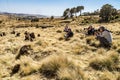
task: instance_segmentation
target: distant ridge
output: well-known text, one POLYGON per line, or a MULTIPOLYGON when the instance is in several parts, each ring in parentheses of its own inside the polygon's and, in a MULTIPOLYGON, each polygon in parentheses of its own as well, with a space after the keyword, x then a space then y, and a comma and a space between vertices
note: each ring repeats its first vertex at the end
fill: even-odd
POLYGON ((8 15, 20 17, 26 17, 30 16, 40 18, 47 18, 48 16, 36 14, 30 14, 18 13, 14 13, 4 12, 0 12, 0 15, 8 15))

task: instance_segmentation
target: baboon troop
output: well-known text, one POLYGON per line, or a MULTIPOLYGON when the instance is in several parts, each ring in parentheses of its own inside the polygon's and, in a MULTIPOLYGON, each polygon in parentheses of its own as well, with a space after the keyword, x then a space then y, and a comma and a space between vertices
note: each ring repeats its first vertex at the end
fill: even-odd
POLYGON ((35 35, 34 32, 30 33, 26 31, 25 30, 24 36, 25 34, 25 41, 28 40, 33 41, 35 39, 35 35))
POLYGON ((16 55, 16 59, 20 59, 21 55, 29 54, 29 51, 32 50, 31 46, 29 45, 25 45, 21 47, 17 56, 16 55))
MULTIPOLYGON (((23 33, 24 34, 24 40, 27 41, 32 41, 30 42, 34 41, 34 40, 36 37, 34 32, 30 32, 26 31, 23 33)), ((13 30, 10 32, 9 33, 14 35, 16 37, 20 37, 22 34, 22 33, 21 33, 17 31, 16 32, 14 27, 13 30)), ((6 36, 6 32, 0 32, 0 37, 6 36)), ((37 34, 37 37, 40 37, 40 34, 37 34)))

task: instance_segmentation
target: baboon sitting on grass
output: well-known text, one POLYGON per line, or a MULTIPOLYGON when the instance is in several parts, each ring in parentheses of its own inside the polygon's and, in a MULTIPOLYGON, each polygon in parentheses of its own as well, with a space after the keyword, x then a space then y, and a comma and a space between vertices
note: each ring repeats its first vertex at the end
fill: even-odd
POLYGON ((6 36, 6 33, 5 32, 1 32, 0 34, 1 38, 2 36, 6 36))
POLYGON ((10 76, 12 76, 17 73, 20 69, 20 64, 16 64, 13 68, 11 74, 10 72, 10 76))
POLYGON ((35 35, 32 31, 32 33, 30 33, 30 41, 34 41, 32 40, 35 39, 35 35))
POLYGON ((29 45, 25 45, 21 47, 17 56, 16 55, 16 59, 20 59, 21 55, 29 54, 29 51, 32 50, 31 46, 29 45))
POLYGON ((10 33, 12 34, 15 34, 16 32, 14 30, 10 33))
POLYGON ((40 34, 36 35, 39 37, 40 37, 40 34))
POLYGON ((4 32, 2 32, 3 36, 6 36, 6 33, 4 32))
POLYGON ((20 33, 18 33, 17 32, 16 37, 19 37, 20 35, 20 33))
POLYGON ((30 40, 30 37, 28 32, 26 30, 24 34, 25 34, 25 41, 28 40, 30 40))

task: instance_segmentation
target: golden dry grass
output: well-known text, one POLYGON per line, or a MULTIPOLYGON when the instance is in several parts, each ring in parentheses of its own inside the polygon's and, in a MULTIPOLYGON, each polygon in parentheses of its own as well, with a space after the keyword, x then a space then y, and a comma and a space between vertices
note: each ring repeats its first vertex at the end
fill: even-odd
POLYGON ((31 23, 28 19, 28 21, 17 21, 15 18, 9 19, 5 16, 0 16, 3 21, 0 25, 0 32, 6 32, 6 36, 0 37, 0 80, 58 80, 109 80, 119 80, 120 68, 120 38, 119 34, 120 30, 120 24, 119 22, 113 23, 106 23, 92 24, 95 28, 97 28, 101 25, 105 26, 108 29, 112 31, 113 39, 112 47, 109 50, 104 48, 99 47, 99 43, 95 38, 95 36, 85 36, 85 33, 83 29, 89 26, 91 24, 82 25, 80 25, 81 20, 85 19, 82 17, 76 18, 73 22, 72 19, 66 20, 72 23, 68 24, 72 29, 74 33, 74 35, 70 40, 66 41, 64 39, 64 34, 63 30, 66 24, 66 21, 61 19, 55 19, 51 21, 50 19, 40 19, 40 21, 31 23), (23 55, 19 60, 15 60, 16 54, 17 56, 19 49, 24 45, 31 45, 33 50, 33 52, 27 55, 23 55), (35 32, 36 38, 33 42, 28 41, 24 41, 24 33, 26 31, 31 32, 35 32), (20 69, 17 73, 12 76, 10 76, 12 69, 16 64, 20 64, 20 69), (20 37, 15 37, 15 35, 10 33, 13 29, 14 27, 16 32, 21 32, 20 37), (36 28, 36 26, 54 26, 54 27, 42 29, 43 28, 36 28), (94 68, 96 65, 101 68, 101 70, 97 70, 94 68), (20 26, 20 28, 15 28, 16 26, 20 26), (40 34, 40 37, 37 37, 37 34, 40 34), (95 65, 95 66, 91 67, 90 64, 95 65))

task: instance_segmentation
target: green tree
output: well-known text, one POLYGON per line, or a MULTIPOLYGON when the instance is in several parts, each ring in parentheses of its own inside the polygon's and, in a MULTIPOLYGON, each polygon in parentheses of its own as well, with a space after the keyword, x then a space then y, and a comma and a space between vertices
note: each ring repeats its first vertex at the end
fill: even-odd
POLYGON ((51 16, 50 19, 53 20, 54 18, 54 16, 51 16))
POLYGON ((100 15, 99 15, 103 21, 107 21, 107 22, 111 20, 113 17, 117 15, 117 11, 113 6, 109 4, 104 4, 106 5, 103 5, 100 11, 100 15))
POLYGON ((66 17, 70 16, 69 13, 70 13, 70 9, 68 8, 64 11, 63 16, 66 17))
POLYGON ((77 12, 80 12, 81 9, 80 6, 77 6, 77 12))
POLYGON ((73 11, 75 15, 76 17, 77 15, 77 8, 75 7, 74 6, 73 11))
POLYGON ((76 17, 77 9, 74 7, 70 9, 71 16, 73 16, 74 13, 76 17))
POLYGON ((84 11, 84 6, 77 6, 77 12, 80 12, 80 16, 82 12, 83 9, 84 11))
POLYGON ((73 16, 74 10, 72 7, 70 10, 71 18, 73 16))

